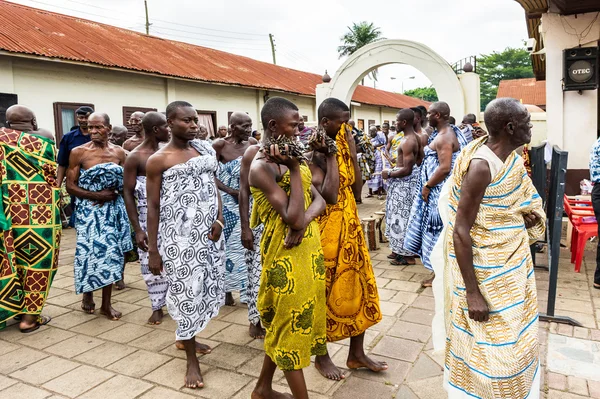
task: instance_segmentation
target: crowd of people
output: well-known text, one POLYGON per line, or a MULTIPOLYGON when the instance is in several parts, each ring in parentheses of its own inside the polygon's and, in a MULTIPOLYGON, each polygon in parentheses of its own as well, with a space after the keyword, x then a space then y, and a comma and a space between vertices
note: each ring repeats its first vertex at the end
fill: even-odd
POLYGON ((111 303, 112 288, 122 289, 125 263, 136 253, 152 307, 148 324, 161 324, 164 306, 177 325, 174 344, 187 355, 186 387, 204 387, 197 353, 210 354, 211 348, 195 339, 222 307, 235 305, 234 291, 248 307, 249 335, 264 340, 265 358, 252 398, 309 398, 302 370, 313 362, 324 378, 339 380, 346 376, 328 355, 327 344, 349 338, 348 369, 366 368, 375 373, 387 370, 388 365, 365 354, 364 332, 382 320, 377 284, 358 213, 363 183, 368 182, 370 195, 386 195, 386 233, 390 243, 390 264, 402 266, 416 264, 416 257, 435 275, 422 284, 435 290, 437 313, 433 328, 434 348, 446 352, 445 379, 450 398, 535 398, 539 390, 536 289, 528 240, 543 234, 544 218, 541 202, 515 149, 531 141, 531 126, 527 110, 515 99, 498 99, 487 105, 485 121, 489 134, 479 127, 473 114, 465 116, 461 127, 450 123, 450 107, 444 102, 399 110, 394 125, 369 126, 368 138, 350 119, 350 108, 341 101, 331 97, 318 106, 318 126, 306 127, 294 102, 277 96, 266 101, 261 111, 262 135, 252 128, 253 122, 247 112, 233 112, 228 126, 221 126, 212 138, 190 103, 175 100, 163 112, 132 113, 128 128, 113 126, 108 115, 83 106, 76 111, 78 125, 60 141, 58 156, 51 132, 38 128, 34 113, 21 104, 7 110, 7 128, 0 129, 3 208, 0 217, 1 292, 10 293, 0 298, 0 322, 18 316, 22 333, 30 332, 51 321, 41 313, 56 270, 61 231, 60 188, 64 180, 72 201, 71 223, 77 232, 73 282, 84 312, 95 313, 94 291, 103 291, 99 312, 113 321, 122 315, 111 303), (271 384, 276 367, 284 372, 292 395, 274 392, 271 384))

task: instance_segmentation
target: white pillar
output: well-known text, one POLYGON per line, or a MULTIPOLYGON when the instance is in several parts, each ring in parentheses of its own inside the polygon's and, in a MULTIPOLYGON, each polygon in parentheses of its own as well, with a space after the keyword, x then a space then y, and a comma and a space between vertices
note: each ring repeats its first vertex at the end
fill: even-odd
MULTIPOLYGON (((326 99, 330 97, 331 91, 331 84, 329 83, 321 83, 316 86, 316 92, 315 90, 316 99, 315 116, 316 114, 316 110, 318 110, 319 105, 326 99)), ((318 116, 315 117, 318 119, 318 116)))
MULTIPOLYGON (((477 116, 480 112, 481 103, 480 94, 480 78, 478 74, 471 72, 467 72, 458 75, 464 94, 464 106, 465 114, 471 113, 477 116)), ((464 115, 459 115, 452 112, 452 109, 451 112, 457 121, 461 121, 464 115)))

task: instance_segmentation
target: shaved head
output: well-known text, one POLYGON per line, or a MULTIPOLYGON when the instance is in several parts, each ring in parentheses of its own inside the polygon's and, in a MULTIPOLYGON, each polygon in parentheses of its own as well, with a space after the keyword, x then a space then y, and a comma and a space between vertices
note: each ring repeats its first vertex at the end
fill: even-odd
POLYGON ((414 113, 410 108, 406 108, 401 110, 397 113, 397 119, 402 120, 406 120, 411 126, 414 120, 414 113))
POLYGON ((246 112, 233 112, 230 118, 230 125, 241 124, 248 121, 248 120, 252 121, 251 120, 250 116, 249 116, 246 112))
POLYGON ((127 138, 128 130, 125 126, 121 125, 114 125, 112 128, 111 132, 109 134, 109 141, 114 144, 117 145, 122 146, 122 145, 126 139, 127 138))
POLYGON ((442 118, 446 120, 448 120, 450 116, 450 108, 449 106, 446 102, 440 101, 434 103, 430 106, 429 111, 431 113, 439 113, 442 118))
POLYGON ((13 105, 6 110, 6 118, 9 123, 16 123, 21 122, 30 121, 35 118, 35 115, 31 109, 25 106, 21 105, 13 105))
POLYGON ((110 118, 107 113, 98 112, 94 112, 89 116, 88 123, 89 123, 93 116, 95 120, 96 119, 101 118, 103 122, 106 127, 110 126, 110 118))
POLYGON ((529 114, 525 106, 517 100, 513 98, 498 98, 489 103, 486 108, 484 115, 484 120, 488 131, 491 136, 499 136, 508 124, 523 124, 528 117, 529 114))
POLYGON ((154 126, 164 125, 166 122, 166 116, 161 113, 152 111, 154 112, 149 112, 144 115, 142 119, 142 123, 144 130, 145 134, 152 134, 154 126))
POLYGON ((144 117, 145 113, 141 111, 136 111, 131 114, 130 119, 133 118, 140 118, 140 119, 144 117))
POLYGON ((467 124, 472 124, 477 122, 477 119, 475 115, 471 113, 466 115, 463 118, 462 123, 467 124))

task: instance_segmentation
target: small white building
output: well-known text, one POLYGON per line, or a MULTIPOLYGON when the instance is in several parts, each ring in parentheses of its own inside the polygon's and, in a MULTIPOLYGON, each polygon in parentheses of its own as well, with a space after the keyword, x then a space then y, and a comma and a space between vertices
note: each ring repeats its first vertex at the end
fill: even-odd
MULTIPOLYGON (((584 57, 589 53, 597 52, 600 39, 600 0, 515 0, 524 8, 529 35, 535 42, 532 51, 532 59, 536 80, 546 82, 546 95, 545 108, 547 115, 547 138, 549 142, 569 152, 569 159, 567 175, 567 194, 579 193, 579 182, 584 178, 589 178, 588 162, 591 148, 600 135, 600 103, 598 90, 564 91, 565 72, 569 73, 569 65, 565 66, 565 57, 564 50, 577 48, 581 50, 584 57)), ((589 63, 590 73, 597 81, 599 72, 598 57, 589 63)))
MULTIPOLYGON (((3 111, 9 106, 18 102, 33 109, 37 116, 39 125, 46 128, 54 127, 58 141, 75 123, 74 110, 81 105, 90 105, 95 109, 109 114, 113 124, 126 124, 130 114, 137 110, 164 110, 170 101, 183 100, 191 102, 198 111, 201 121, 213 132, 218 125, 227 125, 230 114, 235 111, 245 111, 252 117, 255 129, 261 130, 259 115, 265 100, 273 96, 286 97, 295 103, 306 121, 316 122, 315 86, 323 81, 321 76, 278 66, 220 51, 156 37, 91 21, 15 4, 0 0, 0 121, 5 122, 3 111)), ((398 109, 429 104, 417 99, 360 85, 352 99, 352 116, 360 128, 389 121, 393 122, 398 109)))

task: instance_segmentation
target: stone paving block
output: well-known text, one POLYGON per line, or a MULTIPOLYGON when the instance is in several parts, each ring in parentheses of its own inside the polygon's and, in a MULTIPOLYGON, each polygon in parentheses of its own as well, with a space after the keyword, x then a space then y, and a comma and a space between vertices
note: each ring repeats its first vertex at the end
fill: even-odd
POLYGON ((126 302, 132 304, 143 299, 147 300, 148 296, 147 291, 134 289, 130 288, 116 293, 113 289, 113 301, 126 302))
POLYGON ((426 354, 422 353, 414 364, 407 378, 407 382, 412 382, 433 377, 438 376, 443 374, 443 369, 438 363, 433 360, 428 356, 426 354))
POLYGON ((224 343, 214 348, 210 354, 203 357, 202 361, 210 365, 219 367, 231 370, 235 369, 254 357, 263 355, 263 352, 258 350, 247 347, 234 345, 228 343, 224 343))
MULTIPOLYGON (((177 349, 175 345, 175 334, 171 333, 173 340, 173 344, 166 347, 166 348, 159 352, 160 353, 165 355, 182 359, 186 359, 186 355, 184 350, 177 349)), ((204 339, 199 339, 196 341, 207 345, 213 349, 220 345, 220 342, 204 339)), ((198 355, 201 356, 206 356, 204 355, 198 355)))
POLYGON ((120 343, 126 343, 132 341, 141 337, 153 331, 152 329, 148 327, 131 324, 126 323, 116 328, 99 335, 98 338, 120 343))
POLYGON ((249 326, 248 316, 248 312, 247 308, 236 308, 234 311, 219 319, 226 322, 249 326))
MULTIPOLYGON (((229 398, 246 386, 252 379, 251 377, 245 376, 228 371, 219 369, 215 369, 203 376, 204 384, 204 388, 198 391, 198 394, 207 399, 218 399, 229 398)), ((191 389, 184 388, 182 391, 186 393, 190 393, 191 389)))
POLYGON ((423 296, 419 296, 411 305, 411 307, 419 308, 421 309, 432 310, 432 312, 435 308, 435 301, 433 297, 423 296))
POLYGON ((374 348, 373 353, 379 355, 409 362, 414 362, 423 348, 423 344, 399 338, 384 336, 374 348))
POLYGON ((404 291, 414 293, 418 292, 421 288, 421 284, 416 282, 403 281, 399 280, 391 280, 386 286, 387 289, 391 289, 400 291, 404 291))
POLYGON ((384 317, 389 316, 387 317, 392 317, 396 315, 403 307, 404 305, 400 303, 397 303, 380 300, 380 309, 384 317))
POLYGON ((396 302, 405 304, 410 305, 418 298, 418 294, 414 293, 410 293, 405 291, 399 291, 391 300, 391 302, 396 302))
POLYGON ((154 330, 149 333, 141 337, 130 342, 129 341, 129 345, 142 349, 153 352, 159 352, 164 349, 171 345, 175 345, 176 338, 174 332, 165 331, 161 330, 154 330))
POLYGON ((588 390, 587 381, 584 379, 572 376, 568 376, 567 379, 568 391, 579 395, 588 396, 589 394, 588 390))
POLYGON ((556 304, 555 308, 558 310, 571 311, 582 313, 588 313, 593 311, 593 308, 591 300, 584 301, 561 298, 556 298, 556 304))
MULTIPOLYGON (((186 371, 186 361, 182 359, 173 359, 143 377, 144 379, 157 384, 163 385, 176 390, 181 389, 184 385, 184 378, 186 371)), ((201 366, 201 371, 203 375, 211 368, 201 366)))
POLYGON ((247 325, 232 324, 210 337, 212 339, 221 342, 226 342, 239 345, 244 345, 255 339, 249 336, 248 329, 247 325))
MULTIPOLYGON (((320 373, 315 367, 311 365, 310 367, 303 369, 305 379, 308 389, 314 392, 325 393, 331 389, 336 385, 336 384, 340 386, 341 382, 328 379, 323 377, 320 373)), ((287 384, 285 377, 278 382, 286 386, 287 384)))
POLYGON ((235 395, 230 399, 246 399, 251 398, 251 395, 253 391, 257 381, 256 379, 251 380, 246 386, 235 395))
POLYGON ((584 399, 585 397, 578 395, 573 394, 560 391, 552 390, 551 388, 548 393, 547 399, 584 399))
MULTIPOLYGON (((115 321, 109 320, 105 317, 96 317, 98 318, 93 318, 89 321, 71 328, 70 331, 91 336, 96 336, 125 324, 120 321, 115 321)), ((84 311, 80 313, 85 314, 84 311)))
POLYGON ((581 323, 583 327, 594 329, 600 327, 596 325, 596 320, 593 313, 585 314, 587 313, 581 313, 573 311, 563 311, 555 313, 558 315, 567 315, 581 323))
MULTIPOLYGON (((87 314, 83 312, 71 310, 67 313, 61 315, 57 317, 53 317, 51 324, 54 327, 65 329, 70 329, 78 325, 88 322, 90 318, 94 318, 97 316, 87 314)), ((46 314, 46 306, 44 309, 44 314, 46 314)), ((60 308, 63 309, 68 309, 66 308, 60 308)))
POLYGON ((595 341, 600 341, 600 330, 593 329, 595 330, 591 330, 591 339, 595 341))
POLYGON ((565 324, 559 324, 557 330, 558 334, 568 336, 573 336, 573 326, 565 324))
POLYGON ((184 393, 172 390, 161 387, 155 387, 138 398, 141 399, 192 399, 196 397, 184 393))
POLYGON ((578 327, 574 327, 574 331, 573 335, 575 338, 588 339, 589 339, 590 335, 590 330, 586 328, 578 327))
POLYGON ((54 305, 64 307, 76 303, 81 302, 82 298, 82 295, 77 295, 73 292, 69 292, 55 297, 48 298, 47 302, 54 305))
POLYGON ((73 278, 66 277, 63 277, 59 278, 55 278, 52 282, 52 286, 49 294, 53 294, 53 290, 56 288, 64 289, 67 288, 74 288, 74 282, 73 278))
POLYGON ((22 339, 18 341, 19 344, 29 346, 40 350, 69 338, 75 335, 74 333, 51 327, 47 325, 42 327, 34 333, 24 334, 22 339))
POLYGON ((65 374, 46 383, 42 387, 65 396, 72 398, 74 398, 102 383, 110 378, 114 376, 114 374, 98 368, 83 365, 65 374))
MULTIPOLYGON (((430 273, 415 273, 411 278, 409 281, 421 283, 425 280, 430 278, 433 275, 430 273)), ((421 269, 424 270, 426 269, 421 269)))
MULTIPOLYGON (((242 366, 237 369, 237 372, 258 378, 260 374, 263 363, 264 357, 259 355, 251 359, 242 366)), ((283 373, 279 368, 277 368, 274 375, 273 380, 278 381, 285 377, 283 373)), ((314 367, 314 365, 310 364, 312 365, 308 367, 314 367)))
POLYGON ((78 398, 85 399, 105 399, 109 398, 130 399, 136 398, 139 395, 151 389, 154 386, 141 380, 119 375, 101 384, 82 395, 78 398))
POLYGON ((71 310, 66 308, 46 303, 44 306, 43 310, 43 314, 46 316, 50 316, 53 320, 51 322, 53 326, 60 327, 56 325, 55 326, 55 322, 56 318, 62 315, 70 312, 71 310))
POLYGON ((598 399, 600 398, 600 382, 591 380, 587 380, 590 396, 591 398, 598 399))
POLYGON ((548 339, 547 370, 562 374, 574 376, 582 378, 600 381, 600 343, 591 341, 553 334, 549 334, 548 339))
POLYGON ((421 295, 433 297, 433 292, 431 287, 427 287, 426 289, 425 287, 421 293, 421 295))
POLYGON ((431 326, 432 321, 434 314, 434 310, 428 310, 420 309, 409 307, 399 318, 406 321, 424 325, 431 326))
POLYGON ((107 342, 103 344, 85 352, 75 357, 74 360, 103 368, 123 358, 136 351, 136 348, 119 344, 112 342, 107 342))
POLYGON ((424 343, 428 341, 431 335, 431 327, 425 325, 412 323, 400 320, 399 320, 388 330, 387 335, 400 338, 403 338, 424 343))
POLYGON ((379 285, 378 288, 378 292, 380 300, 384 301, 388 301, 392 299, 397 293, 397 291, 395 290, 391 290, 383 288, 379 288, 379 285))
POLYGON ((118 310, 123 314, 121 315, 126 315, 131 313, 142 308, 141 306, 133 304, 126 302, 118 301, 114 301, 112 305, 114 309, 118 310))
POLYGON ((204 330, 203 330, 195 336, 199 339, 204 338, 209 338, 222 330, 230 325, 232 323, 214 319, 210 320, 204 330))
POLYGON ((387 370, 376 373, 366 369, 353 370, 351 375, 368 380, 397 385, 402 384, 409 372, 412 365, 411 363, 390 358, 381 357, 377 357, 377 360, 384 361, 389 365, 387 370))
POLYGON ((408 384, 412 391, 421 399, 444 398, 448 395, 443 387, 443 376, 439 376, 431 378, 419 380, 408 384))
POLYGON ((103 344, 105 341, 95 338, 83 335, 77 335, 45 349, 45 351, 67 358, 71 358, 83 353, 103 344))
POLYGON ((141 325, 148 325, 148 320, 152 313, 152 309, 142 307, 138 307, 138 309, 124 315, 119 321, 141 325))
POLYGON ((367 380, 357 377, 351 376, 345 380, 333 395, 333 399, 367 398, 372 399, 390 399, 396 390, 397 388, 392 385, 387 385, 386 383, 367 380))
POLYGON ((41 385, 80 366, 79 364, 71 361, 54 356, 50 356, 32 364, 15 372, 10 375, 12 378, 16 378, 32 385, 41 385))
POLYGON ((1 343, 0 341, 0 355, 3 355, 18 349, 20 348, 20 346, 12 343, 2 341, 1 343))
MULTIPOLYGON (((582 290, 565 288, 557 289, 557 298, 571 299, 580 300, 585 300, 590 301, 590 295, 588 290, 582 290)), ((569 276, 574 276, 578 274, 573 273, 569 276)), ((539 292, 540 291, 538 288, 538 296, 540 295, 539 292)))
POLYGON ((127 376, 139 378, 150 373, 152 371, 156 369, 171 359, 170 357, 163 355, 142 350, 139 350, 108 366, 107 369, 127 376))
POLYGON ((11 398, 18 399, 16 398, 39 399, 47 398, 53 394, 52 393, 44 390, 21 383, 11 386, 0 393, 3 398, 11 398))
POLYGON ((407 271, 391 270, 386 270, 382 275, 382 277, 390 279, 406 281, 409 281, 412 276, 413 278, 414 272, 407 271))
POLYGON ((380 276, 378 277, 376 277, 376 284, 378 289, 380 288, 384 288, 391 280, 387 278, 380 276))
POLYGON ((395 399, 418 399, 418 398, 407 385, 402 385, 394 398, 395 399))
POLYGON ((368 331, 371 330, 375 331, 384 332, 388 331, 394 323, 395 322, 395 318, 391 317, 383 317, 381 321, 378 323, 370 327, 368 331))
POLYGON ((4 390, 5 389, 10 386, 18 383, 18 381, 4 376, 2 375, 0 375, 0 391, 4 390))
POLYGON ((38 350, 31 349, 26 347, 22 347, 19 349, 0 356, 0 374, 7 375, 24 367, 48 357, 48 355, 38 350))

